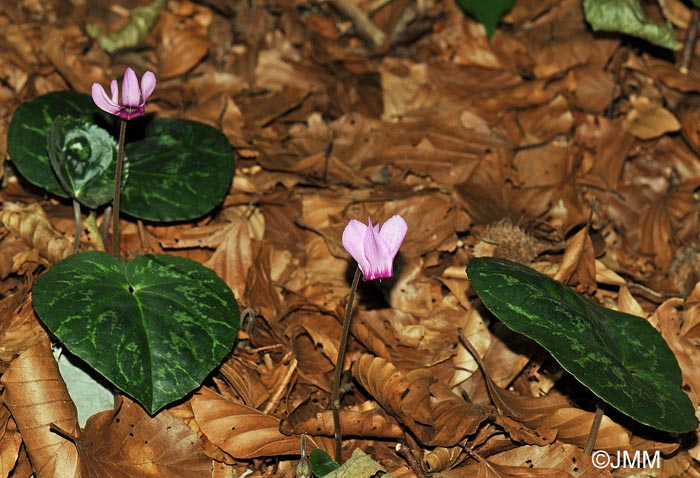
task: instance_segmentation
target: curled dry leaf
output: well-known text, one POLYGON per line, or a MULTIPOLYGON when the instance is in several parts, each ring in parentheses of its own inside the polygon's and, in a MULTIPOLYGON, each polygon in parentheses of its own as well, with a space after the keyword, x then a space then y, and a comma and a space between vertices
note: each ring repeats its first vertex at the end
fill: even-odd
POLYGON ((219 368, 219 372, 224 378, 236 397, 246 405, 255 408, 260 407, 270 396, 270 392, 261 380, 259 371, 253 365, 246 362, 236 356, 230 356, 226 360, 219 368))
POLYGON ((75 444, 49 429, 53 424, 72 436, 77 436, 79 431, 77 411, 69 395, 65 384, 60 374, 50 346, 48 336, 44 336, 42 340, 12 361, 9 368, 2 376, 2 383, 5 387, 3 400, 13 417, 21 434, 37 478, 71 477, 78 476, 78 455, 75 444))
POLYGON ((554 279, 572 285, 576 285, 579 292, 593 293, 597 285, 596 281, 595 254, 592 242, 588 233, 590 228, 584 227, 573 236, 566 241, 566 249, 554 279))
POLYGON ((465 401, 450 391, 443 382, 436 381, 429 369, 417 369, 406 375, 384 359, 364 353, 353 366, 353 374, 360 383, 375 399, 382 407, 391 413, 407 426, 416 436, 421 443, 431 446, 453 446, 466 436, 474 433, 482 421, 487 418, 488 412, 483 408, 465 401))
POLYGON ((104 476, 112 478, 140 477, 145 478, 209 478, 211 474, 211 459, 204 454, 202 442, 196 433, 170 412, 164 411, 150 417, 143 408, 128 398, 121 398, 115 405, 114 409, 96 414, 89 418, 79 440, 78 451, 80 458, 81 478, 104 476))
MULTIPOLYGON (((342 428, 343 436, 354 436, 366 438, 398 439, 404 437, 404 432, 398 423, 384 412, 375 402, 364 402, 359 405, 341 410, 340 421, 342 428)), ((328 410, 318 413, 308 419, 293 426, 287 421, 282 421, 281 431, 288 435, 299 434, 334 436, 334 425, 332 411, 328 410)))
POLYGON ((466 454, 463 446, 455 446, 450 448, 442 447, 437 447, 426 454, 423 460, 423 465, 426 471, 430 473, 434 473, 440 471, 451 468, 461 462, 465 458, 466 454))
POLYGON ((200 392, 192 398, 191 403, 196 421, 206 438, 228 454, 236 458, 242 459, 299 454, 300 438, 296 436, 286 436, 279 432, 280 420, 255 409, 229 401, 207 388, 202 388, 200 392))
POLYGON ((30 245, 38 250, 40 255, 45 258, 52 264, 57 263, 72 253, 72 244, 70 240, 55 230, 41 206, 36 204, 24 207, 6 202, 0 215, 0 221, 4 226, 30 245))

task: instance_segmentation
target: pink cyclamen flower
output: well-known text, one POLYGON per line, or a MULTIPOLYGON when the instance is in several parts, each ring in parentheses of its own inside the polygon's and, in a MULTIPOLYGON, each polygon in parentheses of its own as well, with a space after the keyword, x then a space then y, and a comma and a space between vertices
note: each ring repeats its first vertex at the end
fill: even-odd
POLYGON ((148 71, 142 76, 140 88, 136 74, 132 68, 127 67, 124 76, 122 86, 122 101, 119 105, 118 98, 118 85, 116 79, 111 81, 111 99, 107 94, 103 87, 97 83, 93 83, 92 88, 92 98, 95 104, 102 110, 120 117, 122 120, 128 120, 141 116, 145 114, 145 103, 154 90, 156 85, 156 78, 154 72, 148 71))
POLYGON ((342 237, 343 246, 357 262, 365 281, 374 279, 391 277, 393 273, 393 261, 402 243, 407 232, 407 225, 404 219, 399 215, 395 215, 385 222, 383 226, 371 224, 371 218, 368 218, 368 226, 354 219, 349 222, 344 231, 342 237))

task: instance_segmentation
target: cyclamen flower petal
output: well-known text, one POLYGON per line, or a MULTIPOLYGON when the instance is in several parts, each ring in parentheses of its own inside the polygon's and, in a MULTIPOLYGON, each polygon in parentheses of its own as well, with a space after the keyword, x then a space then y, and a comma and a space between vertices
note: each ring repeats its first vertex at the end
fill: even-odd
POLYGON ((92 96, 93 100, 98 107, 104 111, 116 115, 125 120, 136 118, 145 114, 145 103, 155 89, 156 83, 156 79, 154 73, 148 71, 143 75, 140 88, 135 71, 128 66, 125 72, 122 84, 122 104, 118 103, 119 94, 117 81, 113 79, 110 85, 111 93, 111 99, 107 94, 102 86, 97 83, 92 84, 92 96))
POLYGON ((393 276, 393 261, 407 233, 407 225, 404 219, 399 215, 395 215, 382 226, 371 224, 371 218, 368 218, 368 226, 356 220, 351 220, 346 227, 342 236, 342 242, 344 247, 357 262, 365 281, 381 278, 387 278, 393 276))

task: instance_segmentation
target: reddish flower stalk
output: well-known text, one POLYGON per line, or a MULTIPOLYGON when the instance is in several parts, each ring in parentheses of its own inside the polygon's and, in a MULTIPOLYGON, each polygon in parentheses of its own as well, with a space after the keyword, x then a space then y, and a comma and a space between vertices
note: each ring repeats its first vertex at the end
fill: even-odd
POLYGON ((122 103, 118 102, 119 92, 117 80, 112 80, 110 86, 111 98, 100 84, 92 83, 92 97, 95 104, 104 111, 117 116, 121 119, 116 169, 113 201, 112 236, 112 254, 119 259, 119 227, 120 197, 121 191, 126 121, 144 115, 146 102, 156 87, 156 78, 153 72, 147 71, 142 77, 140 87, 136 74, 132 68, 127 67, 122 84, 122 103))
POLYGON ((335 442, 335 460, 340 463, 342 459, 342 429, 340 421, 340 383, 350 326, 354 296, 356 292, 361 271, 364 281, 391 277, 393 273, 393 261, 407 233, 407 224, 401 216, 395 215, 382 226, 378 224, 373 225, 368 217, 368 226, 356 220, 350 220, 343 233, 342 238, 343 246, 358 263, 351 287, 345 314, 332 386, 332 402, 335 442))

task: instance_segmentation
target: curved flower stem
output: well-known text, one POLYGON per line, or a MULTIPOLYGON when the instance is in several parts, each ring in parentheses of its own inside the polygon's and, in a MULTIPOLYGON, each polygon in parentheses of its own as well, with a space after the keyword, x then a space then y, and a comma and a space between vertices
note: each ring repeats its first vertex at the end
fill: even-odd
POLYGON ((74 223, 75 229, 73 247, 72 252, 74 254, 78 252, 80 247, 80 241, 82 228, 81 219, 81 209, 80 204, 77 200, 73 199, 73 203, 74 223))
POLYGON ((355 271, 346 308, 343 324, 332 386, 332 406, 334 427, 335 445, 335 461, 342 464, 342 432, 340 420, 340 384, 342 373, 345 354, 349 334, 354 298, 358 285, 361 271, 358 266, 355 271))
POLYGON ((120 125, 118 149, 113 200, 112 223, 112 255, 117 258, 119 258, 119 229, 120 207, 120 200, 122 177, 124 149, 126 125, 127 121, 122 119, 120 125))

